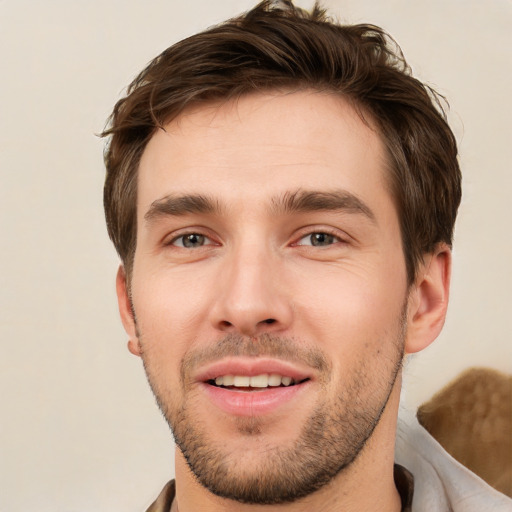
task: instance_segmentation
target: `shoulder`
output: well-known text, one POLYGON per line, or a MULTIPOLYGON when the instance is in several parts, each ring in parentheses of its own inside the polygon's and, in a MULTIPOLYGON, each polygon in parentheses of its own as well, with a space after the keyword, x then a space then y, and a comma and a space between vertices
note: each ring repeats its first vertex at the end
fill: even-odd
POLYGON ((171 480, 166 484, 157 498, 153 503, 145 512, 170 512, 171 506, 174 499, 175 493, 175 481, 171 480))
POLYGON ((407 468, 414 476, 413 512, 429 512, 450 510, 454 512, 512 512, 512 499, 497 491, 449 455, 443 448, 417 421, 413 414, 400 414, 397 430, 395 461, 407 468))

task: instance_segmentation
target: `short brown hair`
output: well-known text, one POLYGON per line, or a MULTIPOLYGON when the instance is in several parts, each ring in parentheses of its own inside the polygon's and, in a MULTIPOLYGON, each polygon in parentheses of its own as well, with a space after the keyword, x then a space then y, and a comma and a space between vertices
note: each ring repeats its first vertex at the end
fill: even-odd
POLYGON ((369 114, 388 150, 391 189, 398 212, 409 284, 414 280, 418 263, 442 241, 451 246, 455 220, 461 194, 461 181, 455 138, 447 123, 440 95, 413 77, 399 47, 381 28, 371 25, 340 25, 329 20, 317 4, 309 14, 286 0, 274 2, 266 0, 245 14, 181 41, 167 49, 147 66, 128 87, 126 96, 117 102, 103 136, 110 136, 105 153, 106 175, 104 202, 108 232, 130 276, 136 245, 137 172, 142 152, 155 131, 174 119, 190 106, 222 99, 228 100, 248 93, 273 89, 313 89, 337 93, 352 102, 362 116, 369 114))

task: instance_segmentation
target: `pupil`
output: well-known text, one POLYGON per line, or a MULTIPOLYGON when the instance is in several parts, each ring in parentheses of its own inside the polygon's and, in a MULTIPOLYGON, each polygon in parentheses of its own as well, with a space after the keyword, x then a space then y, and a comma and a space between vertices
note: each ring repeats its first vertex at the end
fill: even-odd
POLYGON ((324 233, 316 233, 311 236, 311 239, 312 245, 317 246, 332 244, 334 239, 335 238, 331 235, 324 233))
POLYGON ((203 235, 195 234, 189 234, 191 235, 186 235, 183 240, 183 245, 186 247, 196 247, 204 244, 204 237, 203 235))

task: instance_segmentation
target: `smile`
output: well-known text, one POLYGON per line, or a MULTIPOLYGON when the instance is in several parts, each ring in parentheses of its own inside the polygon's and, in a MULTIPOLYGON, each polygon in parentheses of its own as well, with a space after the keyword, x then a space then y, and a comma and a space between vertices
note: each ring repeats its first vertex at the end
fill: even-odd
POLYGON ((301 381, 296 381, 293 377, 273 373, 271 374, 262 374, 254 376, 238 375, 227 375, 219 376, 214 379, 208 381, 208 384, 224 388, 244 390, 249 391, 255 388, 259 389, 294 386, 299 383, 304 382, 309 379, 304 379, 301 381))
POLYGON ((280 360, 261 358, 243 358, 237 357, 215 362, 202 369, 195 377, 209 405, 230 415, 237 416, 255 416, 268 415, 293 406, 313 384, 314 376, 310 368, 297 364, 280 360))

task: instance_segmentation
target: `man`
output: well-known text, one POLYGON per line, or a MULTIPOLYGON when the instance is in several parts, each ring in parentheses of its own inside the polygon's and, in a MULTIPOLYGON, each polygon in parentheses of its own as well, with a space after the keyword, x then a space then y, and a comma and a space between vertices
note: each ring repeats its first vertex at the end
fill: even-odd
POLYGON ((131 352, 142 358, 150 384, 176 441, 176 480, 167 485, 149 511, 364 511, 509 510, 510 502, 447 457, 426 433, 412 425, 395 447, 403 356, 426 348, 439 334, 446 314, 450 274, 452 233, 460 197, 460 176, 455 139, 444 118, 437 95, 411 76, 402 55, 381 29, 371 26, 339 26, 328 22, 317 6, 310 15, 285 2, 264 2, 245 15, 176 44, 154 60, 131 84, 127 96, 117 103, 107 130, 105 205, 108 231, 123 261, 116 280, 119 305, 131 352))

